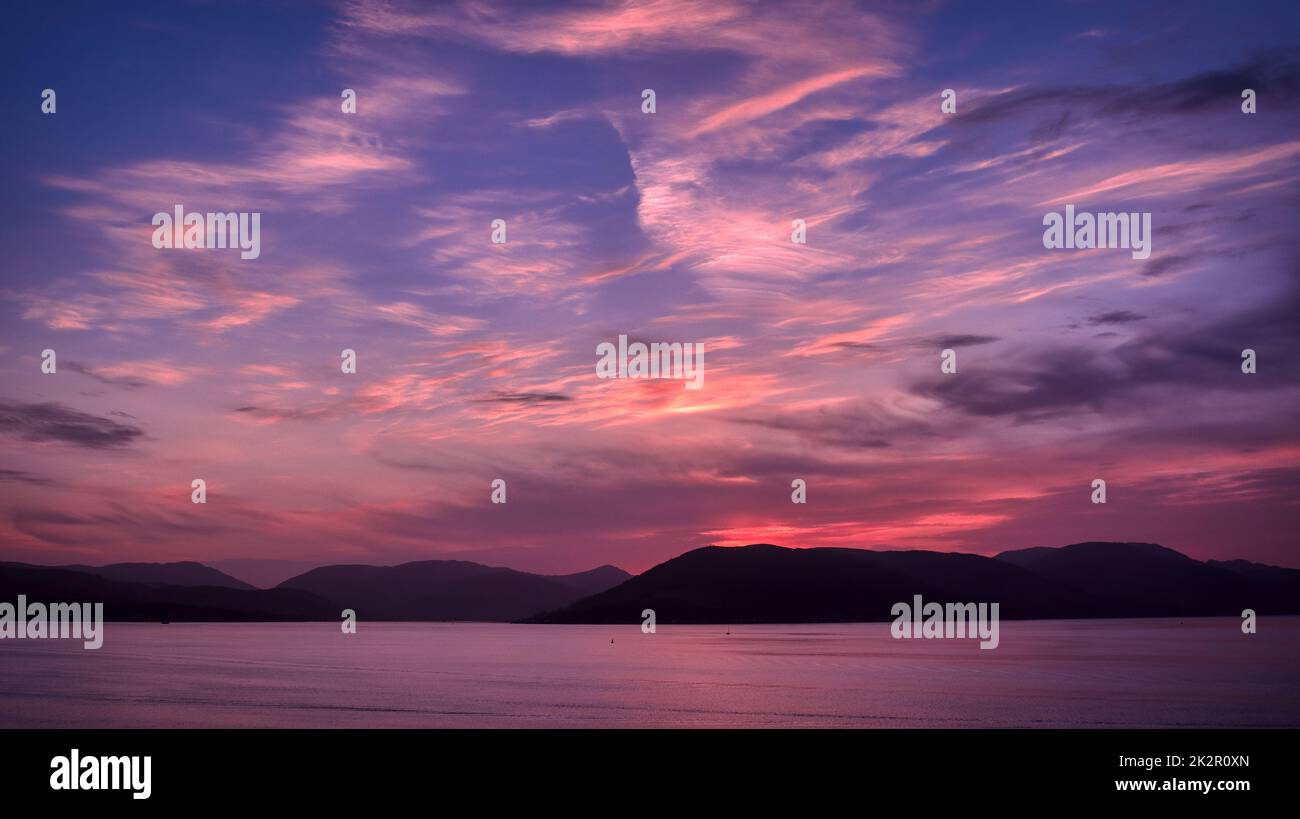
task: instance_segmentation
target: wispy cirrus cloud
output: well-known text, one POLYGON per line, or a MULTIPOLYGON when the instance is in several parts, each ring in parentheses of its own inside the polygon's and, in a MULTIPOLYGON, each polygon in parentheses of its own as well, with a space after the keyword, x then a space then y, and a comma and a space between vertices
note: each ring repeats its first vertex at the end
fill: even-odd
POLYGON ((75 361, 66 361, 63 366, 70 370, 95 379, 103 383, 132 389, 156 385, 167 386, 181 384, 189 379, 191 373, 183 368, 177 367, 165 361, 140 361, 122 362, 109 365, 94 366, 75 361))
MULTIPOLYGON (((614 561, 636 570, 708 541, 994 550, 1085 535, 1157 540, 1205 556, 1286 557, 1283 546, 1226 530, 1219 520, 1249 517, 1265 532, 1294 530, 1295 248, 1290 189, 1297 173, 1294 26, 1271 10, 1242 18, 1193 2, 1171 28, 1115 27, 1119 4, 1049 9, 1014 31, 987 21, 974 5, 864 8, 831 2, 358 3, 247 31, 242 52, 214 55, 181 94, 162 76, 158 106, 97 113, 110 139, 83 142, 74 162, 50 118, 19 118, 10 134, 30 162, 13 171, 16 222, 0 227, 10 253, 1 288, 7 394, 0 534, 8 555, 165 559, 263 555, 361 562, 489 554, 558 572, 614 561), (1152 258, 1042 248, 1042 215, 1068 202, 1090 209, 1151 211, 1155 228, 1152 258), (179 203, 191 211, 261 211, 264 253, 254 263, 216 250, 154 250, 149 216, 179 203), (639 340, 705 343, 705 386, 595 378, 595 345, 623 334, 639 340), (257 98, 211 92, 210 79, 239 77, 275 64, 257 98), (1119 489, 1102 515, 1078 501, 1081 482, 1101 473, 1119 489), (483 502, 493 477, 510 480, 510 512, 483 502), (188 504, 189 480, 209 479, 211 509, 188 504), (34 353, 57 348, 59 374, 40 374, 34 353), (1241 87, 1260 91, 1260 115, 1239 113, 1241 87), (792 478, 809 481, 810 504, 789 504, 792 478), (1245 347, 1260 353, 1259 373, 1240 373, 1245 347), (941 350, 958 351, 958 373, 939 372, 941 350), (957 114, 939 109, 941 89, 957 90, 957 114), (340 111, 341 89, 357 91, 357 114, 340 111), (641 113, 642 89, 657 91, 657 113, 641 113), (490 242, 496 218, 507 221, 507 243, 490 242), (340 370, 343 349, 357 352, 357 372, 340 370), (807 226, 807 245, 790 241, 795 218, 807 226)), ((94 54, 117 54, 124 32, 106 22, 94 54)), ((94 69, 125 88, 139 84, 112 59, 94 69)))

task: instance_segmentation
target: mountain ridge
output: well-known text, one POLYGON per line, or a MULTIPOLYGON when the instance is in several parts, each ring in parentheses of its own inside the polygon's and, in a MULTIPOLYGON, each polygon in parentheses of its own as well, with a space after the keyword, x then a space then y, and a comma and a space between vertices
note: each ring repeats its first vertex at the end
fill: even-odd
POLYGON ((1300 571, 1255 564, 1234 569, 1197 560, 1155 543, 1092 542, 1006 551, 992 557, 961 553, 914 550, 881 551, 833 547, 796 550, 764 543, 741 547, 702 547, 672 558, 614 588, 565 607, 524 619, 534 623, 641 623, 643 609, 655 609, 656 623, 775 623, 888 621, 893 604, 920 594, 927 600, 951 602, 997 602, 1003 619, 1075 619, 1108 617, 1237 616, 1247 607, 1261 614, 1300 614, 1300 571))
POLYGON ((339 564, 309 570, 269 589, 259 589, 197 562, 45 566, 9 561, 0 561, 0 600, 12 601, 22 594, 31 602, 102 602, 109 621, 312 621, 340 619, 343 609, 353 609, 361 620, 465 621, 508 621, 567 604, 620 583, 631 576, 611 564, 564 575, 541 575, 463 561, 428 560, 390 566, 339 564))
POLYGON ((254 586, 205 564, 193 561, 165 562, 154 563, 144 562, 126 562, 94 566, 82 564, 67 564, 46 566, 8 561, 3 561, 0 565, 21 568, 59 569, 94 574, 112 580, 158 586, 209 586, 248 590, 253 590, 254 586))
POLYGON ((413 561, 395 566, 338 564, 311 569, 268 589, 256 589, 198 562, 49 567, 0 561, 0 601, 24 593, 31 602, 104 602, 108 620, 273 621, 337 620, 348 607, 362 620, 469 621, 548 623, 640 623, 643 609, 655 609, 657 623, 786 623, 886 621, 893 604, 920 595, 933 602, 998 602, 1002 619, 1188 616, 1237 616, 1247 607, 1261 614, 1300 614, 1300 571, 1242 560, 1201 561, 1152 543, 1090 541, 1062 546, 1007 550, 991 557, 966 553, 831 547, 796 549, 768 544, 693 549, 634 576, 610 565, 565 575, 542 575, 458 560, 413 561))
POLYGON ((626 580, 630 575, 610 565, 570 575, 540 575, 460 560, 424 560, 389 566, 347 564, 319 567, 285 581, 274 588, 303 590, 353 609, 361 619, 403 620, 469 620, 508 621, 525 617, 551 607, 561 607, 626 580))

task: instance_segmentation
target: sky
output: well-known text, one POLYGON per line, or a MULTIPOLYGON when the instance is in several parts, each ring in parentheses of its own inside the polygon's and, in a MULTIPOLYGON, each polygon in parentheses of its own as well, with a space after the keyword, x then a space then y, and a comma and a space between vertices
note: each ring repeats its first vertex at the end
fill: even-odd
POLYGON ((1240 559, 1300 567, 1300 230, 1300 13, 1293 3, 1021 3, 686 2, 361 3, 29 4, 10 10, 4 30, 0 174, 0 559, 45 563, 272 560, 308 565, 459 558, 554 574, 613 564, 636 573, 694 547, 756 543, 979 552, 1097 540, 1154 541, 1199 559, 1240 559), (618 339, 704 344, 705 382, 697 391, 676 380, 597 379, 596 346, 618 339), (1152 251, 1044 248, 1043 217, 1070 204, 1080 211, 1151 213, 1152 251), (261 253, 153 247, 154 213, 260 212, 261 253), (957 373, 940 372, 941 350, 956 350, 957 373), (357 373, 342 373, 341 350, 356 350, 357 373), (495 478, 507 481, 507 503, 489 501, 495 478), (1257 113, 1242 113, 1242 89, 1257 92, 1257 113), (506 220, 507 242, 491 243, 492 220, 506 220), (57 91, 56 113, 40 111, 44 88, 57 91), (206 481, 206 504, 191 503, 193 479, 206 481), (341 111, 342 89, 356 91, 356 114, 341 111), (1245 348, 1257 351, 1257 373, 1240 370, 1245 348), (806 481, 807 503, 792 503, 792 480, 806 481), (793 219, 805 220, 807 244, 791 241, 793 219), (42 350, 56 351, 56 373, 42 373, 42 350), (1096 478, 1106 480, 1107 503, 1091 502, 1096 478), (943 89, 955 90, 956 113, 941 111, 943 89), (642 112, 642 90, 655 90, 655 113, 642 112))

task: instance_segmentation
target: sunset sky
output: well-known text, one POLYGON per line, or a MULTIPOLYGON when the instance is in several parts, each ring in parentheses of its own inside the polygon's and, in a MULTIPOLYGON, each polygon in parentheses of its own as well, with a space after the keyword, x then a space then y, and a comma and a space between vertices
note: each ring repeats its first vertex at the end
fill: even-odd
POLYGON ((1300 47, 1300 14, 1293 3, 1180 4, 1178 14, 1139 3, 927 3, 867 4, 657 0, 643 3, 294 3, 23 4, 5 14, 0 170, 0 559, 48 563, 248 559, 383 564, 448 556, 549 573, 612 564, 634 572, 704 544, 917 548, 982 552, 1093 540, 1154 541, 1201 559, 1242 558, 1300 568, 1300 47), (1155 239, 1146 261, 1123 250, 1045 250, 1042 217, 1069 204, 1081 210, 1151 212, 1155 239), (261 258, 243 261, 236 250, 155 250, 151 217, 180 203, 189 211, 260 211, 261 258), (705 383, 597 379, 595 346, 622 334, 645 341, 705 343, 705 383), (941 349, 958 350, 958 374, 939 373, 941 349), (490 481, 507 480, 508 504, 489 503, 490 481), (808 481, 807 505, 790 503, 792 479, 808 481), (1241 89, 1257 90, 1258 114, 1241 113, 1241 89), (1242 349, 1258 351, 1258 374, 1240 372, 1242 349), (1108 481, 1108 503, 1090 503, 1092 479, 1108 481), (40 373, 42 349, 57 351, 58 374, 40 373), (207 480, 208 503, 190 503, 192 479, 207 480), (357 114, 341 113, 341 89, 357 90, 357 114), (358 373, 340 372, 342 349, 357 350, 358 373), (942 89, 957 91, 957 114, 940 113, 942 89), (807 220, 808 244, 790 242, 794 218, 807 220), (57 91, 57 114, 40 112, 43 88, 57 91), (489 242, 495 218, 507 220, 508 243, 489 242), (657 113, 641 113, 644 88, 656 90, 657 113))

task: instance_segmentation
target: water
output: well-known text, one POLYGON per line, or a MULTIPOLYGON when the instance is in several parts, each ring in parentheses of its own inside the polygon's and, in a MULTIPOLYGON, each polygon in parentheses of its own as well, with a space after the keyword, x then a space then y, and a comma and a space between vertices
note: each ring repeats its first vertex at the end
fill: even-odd
POLYGON ((86 652, 73 640, 0 640, 0 727, 691 727, 1300 726, 1300 618, 1261 618, 1258 635, 1243 635, 1237 619, 1002 622, 1000 648, 982 651, 974 640, 892 640, 888 624, 733 626, 661 626, 655 635, 643 635, 638 626, 364 623, 356 635, 343 635, 337 624, 108 624, 103 649, 86 652))

